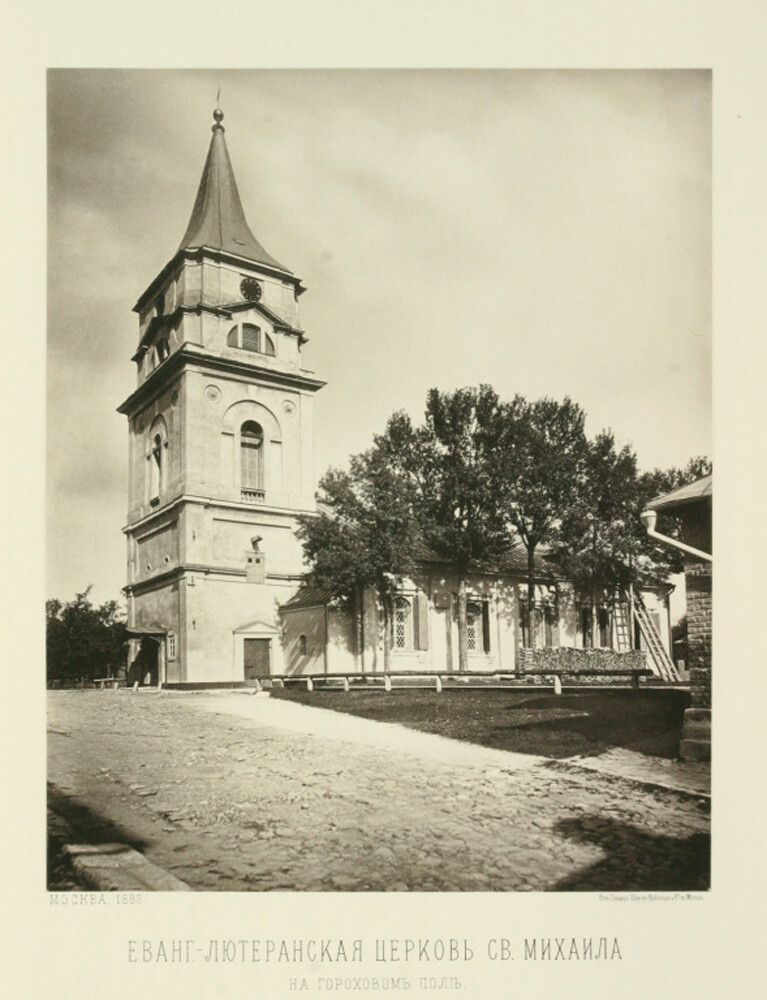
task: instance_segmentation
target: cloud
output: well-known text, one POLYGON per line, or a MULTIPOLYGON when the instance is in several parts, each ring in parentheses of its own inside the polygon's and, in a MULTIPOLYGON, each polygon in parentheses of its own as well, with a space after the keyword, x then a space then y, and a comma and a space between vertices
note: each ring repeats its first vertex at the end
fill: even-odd
MULTIPOLYGON (((419 417, 427 389, 491 381, 503 395, 571 395, 587 409, 591 429, 611 425, 621 441, 633 440, 643 465, 673 465, 710 448, 710 74, 697 72, 351 71, 125 71, 53 70, 49 80, 49 349, 50 503, 68 511, 62 523, 94 525, 109 561, 89 547, 94 576, 122 584, 123 566, 105 540, 124 515, 125 424, 113 411, 135 384, 131 357, 139 331, 130 307, 173 253, 187 223, 206 153, 216 88, 221 84, 227 139, 248 221, 265 248, 302 276, 310 291, 300 300, 308 336, 305 362, 329 383, 316 400, 316 471, 366 446, 393 410, 404 406, 419 417), (91 459, 102 469, 79 494, 79 472, 91 459)), ((66 582, 76 561, 54 518, 50 539, 52 575, 66 582)))

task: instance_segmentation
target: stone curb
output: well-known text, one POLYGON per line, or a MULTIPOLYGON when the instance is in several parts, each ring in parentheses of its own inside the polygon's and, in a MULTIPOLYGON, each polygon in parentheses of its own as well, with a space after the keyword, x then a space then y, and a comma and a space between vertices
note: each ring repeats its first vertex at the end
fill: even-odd
POLYGON ((700 800, 705 800, 710 803, 711 793, 706 791, 691 789, 655 780, 618 774, 580 764, 577 760, 568 759, 564 760, 552 760, 545 762, 542 766, 552 770, 564 772, 569 771, 601 776, 607 780, 625 782, 635 787, 650 790, 669 792, 689 799, 700 800))
POLYGON ((189 885, 148 861, 143 855, 126 845, 117 843, 98 845, 68 844, 63 847, 63 853, 69 857, 73 870, 89 887, 102 891, 160 891, 165 892, 192 891, 189 885))
POLYGON ((143 855, 124 844, 114 843, 95 845, 68 843, 74 836, 71 828, 64 818, 48 808, 47 813, 48 838, 58 845, 62 855, 68 858, 73 871, 78 878, 89 887, 102 891, 192 891, 190 886, 147 860, 143 855))

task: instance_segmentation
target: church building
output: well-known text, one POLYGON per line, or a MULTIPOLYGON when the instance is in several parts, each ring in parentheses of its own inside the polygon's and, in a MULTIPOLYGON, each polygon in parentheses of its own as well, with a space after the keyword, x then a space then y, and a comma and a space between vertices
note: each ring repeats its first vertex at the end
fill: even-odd
MULTIPOLYGON (((207 158, 187 229, 174 255, 138 299, 139 337, 135 355, 137 387, 119 408, 129 426, 129 491, 127 524, 128 682, 166 687, 246 686, 276 675, 379 672, 383 669, 381 612, 371 594, 365 594, 357 611, 337 606, 331 596, 306 583, 302 547, 295 533, 298 516, 314 511, 313 398, 324 383, 303 367, 302 349, 306 341, 299 314, 302 281, 262 247, 247 224, 226 145, 222 111, 216 109, 207 158)), ((577 606, 570 589, 540 560, 536 592, 536 620, 526 622, 526 561, 518 550, 499 565, 474 568, 469 579, 468 640, 470 670, 517 670, 523 647, 600 647, 619 650, 653 643, 651 632, 629 639, 625 607, 611 594, 597 610, 577 606)), ((405 581, 394 603, 393 669, 451 673, 458 670, 457 581, 454 570, 426 552, 413 579, 405 581)), ((661 645, 669 648, 668 588, 644 595, 661 645)))
POLYGON ((207 158, 187 229, 174 255, 138 299, 139 341, 135 355, 137 387, 119 408, 129 424, 129 493, 127 526, 127 594, 130 647, 127 680, 162 685, 228 684, 283 671, 279 607, 295 593, 304 572, 301 546, 294 534, 297 515, 314 509, 312 398, 324 383, 303 367, 302 349, 306 341, 299 316, 299 299, 305 289, 298 277, 263 249, 246 222, 225 140, 222 111, 216 109, 207 158))

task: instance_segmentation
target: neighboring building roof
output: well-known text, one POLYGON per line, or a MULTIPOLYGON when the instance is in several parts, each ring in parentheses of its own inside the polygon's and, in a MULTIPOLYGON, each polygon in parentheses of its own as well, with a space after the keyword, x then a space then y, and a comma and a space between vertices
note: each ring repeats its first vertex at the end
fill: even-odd
POLYGON ((333 594, 329 589, 310 584, 304 584, 291 599, 281 605, 280 610, 293 610, 325 606, 333 600, 333 594))
MULTIPOLYGON (((471 566, 469 572, 483 574, 512 575, 519 577, 526 575, 527 569, 527 557, 525 549, 520 546, 493 563, 476 563, 471 566)), ((288 611, 326 606, 334 600, 334 595, 330 589, 308 583, 301 586, 295 595, 281 606, 280 610, 288 611)), ((536 577, 553 579, 555 574, 552 566, 547 563, 545 557, 536 555, 535 562, 536 577)), ((418 545, 417 557, 419 562, 446 565, 446 560, 429 551, 424 545, 418 545)))
POLYGON ((213 113, 216 123, 212 128, 213 134, 189 224, 177 252, 186 249, 194 249, 204 247, 226 251, 235 255, 291 273, 290 271, 268 254, 255 237, 247 224, 224 137, 224 127, 220 124, 224 114, 218 109, 213 113))
POLYGON ((676 489, 655 499, 648 504, 648 509, 656 510, 673 508, 706 499, 712 499, 712 473, 694 482, 676 489))
MULTIPOLYGON (((501 574, 527 577, 527 552, 521 542, 517 541, 512 548, 495 559, 472 563, 469 568, 470 572, 489 574, 501 574)), ((541 548, 534 555, 534 569, 537 577, 553 578, 558 574, 555 565, 549 558, 545 549, 541 548)), ((415 558, 420 562, 446 566, 450 564, 450 560, 438 554, 423 541, 415 543, 415 558)), ((334 509, 318 501, 316 505, 318 512, 332 519, 338 516, 334 509)))
MULTIPOLYGON (((527 576, 527 552, 522 544, 518 542, 515 546, 495 559, 473 562, 469 568, 470 572, 497 574, 506 574, 518 576, 527 576)), ((444 565, 448 565, 450 561, 436 553, 427 546, 422 543, 417 545, 416 556, 419 561, 444 565)), ((534 559, 535 576, 552 577, 555 573, 554 567, 546 560, 545 552, 536 552, 534 559)))

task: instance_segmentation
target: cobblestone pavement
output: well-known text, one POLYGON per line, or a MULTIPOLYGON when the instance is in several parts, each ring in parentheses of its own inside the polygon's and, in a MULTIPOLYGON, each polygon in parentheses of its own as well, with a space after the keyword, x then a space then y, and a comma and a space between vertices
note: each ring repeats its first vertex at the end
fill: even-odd
POLYGON ((638 788, 614 776, 580 770, 555 771, 540 760, 452 741, 301 706, 276 707, 279 702, 243 694, 203 695, 122 691, 49 692, 49 784, 51 805, 86 839, 124 841, 144 852, 148 859, 200 890, 417 890, 691 890, 708 888, 709 822, 707 802, 669 792, 638 788))

